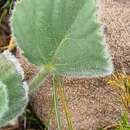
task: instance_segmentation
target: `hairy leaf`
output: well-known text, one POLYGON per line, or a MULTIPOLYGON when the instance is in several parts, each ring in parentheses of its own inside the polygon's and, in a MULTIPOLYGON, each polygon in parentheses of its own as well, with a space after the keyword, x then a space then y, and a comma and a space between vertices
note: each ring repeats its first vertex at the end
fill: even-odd
POLYGON ((96 5, 95 0, 22 0, 22 2, 17 5, 16 11, 14 11, 12 21, 12 27, 13 33, 17 41, 17 42, 24 52, 25 56, 33 63, 37 65, 52 65, 56 73, 61 74, 65 74, 77 76, 95 76, 109 74, 111 73, 113 67, 111 61, 106 45, 103 39, 100 26, 97 21, 96 14, 96 5))
MULTIPOLYGON (((7 125, 10 121, 17 118, 23 111, 27 103, 27 97, 26 93, 27 93, 24 87, 23 88, 22 78, 21 74, 17 71, 14 65, 4 54, 0 54, 0 78, 1 82, 5 85, 0 85, 0 89, 5 89, 7 90, 3 90, 7 93, 8 97, 8 107, 10 109, 5 109, 5 110, 4 114, 0 118, 0 127, 3 126, 7 125), (6 84, 6 88, 5 86, 6 84)), ((1 110, 1 107, 6 107, 3 105, 7 104, 6 102, 7 99, 1 99, 2 94, 0 91, 0 106, 1 104, 0 108, 1 110), (2 105, 2 102, 4 102, 6 103, 2 105)), ((10 56, 9 58, 11 58, 10 56)))
POLYGON ((0 119, 2 117, 4 113, 8 110, 8 97, 6 85, 4 85, 0 80, 0 119))

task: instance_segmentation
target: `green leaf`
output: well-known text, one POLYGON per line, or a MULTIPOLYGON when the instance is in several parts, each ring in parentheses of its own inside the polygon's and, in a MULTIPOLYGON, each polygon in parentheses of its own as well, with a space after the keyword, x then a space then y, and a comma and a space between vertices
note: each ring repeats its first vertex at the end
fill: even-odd
POLYGON ((120 124, 119 128, 115 129, 118 130, 130 130, 130 126, 129 121, 128 112, 125 112, 121 118, 119 122, 119 126, 120 124))
POLYGON ((128 126, 129 125, 129 121, 128 114, 127 112, 125 113, 124 114, 121 118, 120 122, 122 125, 123 126, 128 126))
POLYGON ((113 129, 116 130, 130 130, 129 118, 128 115, 129 115, 128 112, 125 112, 121 117, 121 118, 117 125, 117 128, 113 129))
MULTIPOLYGON (((28 99, 27 96, 27 92, 22 82, 22 77, 20 73, 19 74, 20 70, 21 72, 20 67, 13 56, 9 54, 0 54, 0 81, 5 85, 0 86, 1 89, 6 89, 5 92, 7 93, 8 97, 8 108, 10 109, 5 109, 5 110, 4 114, 0 118, 0 127, 7 125, 9 122, 17 118, 22 113, 24 109, 27 104, 28 99), (16 70, 16 67, 13 62, 15 62, 17 66, 18 69, 19 67, 19 70, 16 70), (6 88, 5 86, 6 84, 6 88)), ((7 99, 1 99, 1 93, 0 91, 0 105, 2 105, 1 103, 4 102, 5 102, 6 105, 7 99)), ((4 108, 4 105, 3 106, 4 108)), ((1 109, 1 106, 0 107, 1 109)))
POLYGON ((8 97, 6 85, 4 84, 0 81, 0 119, 2 117, 4 113, 8 110, 8 97))
POLYGON ((113 68, 111 61, 110 55, 108 54, 108 50, 105 43, 101 32, 101 28, 97 21, 96 14, 96 5, 95 0, 81 0, 83 1, 77 0, 22 0, 21 4, 17 4, 16 11, 14 11, 11 23, 13 32, 18 44, 23 51, 25 56, 33 63, 37 65, 43 65, 45 66, 49 64, 53 66, 53 70, 55 70, 55 73, 63 75, 65 74, 75 76, 96 76, 110 74, 113 68))

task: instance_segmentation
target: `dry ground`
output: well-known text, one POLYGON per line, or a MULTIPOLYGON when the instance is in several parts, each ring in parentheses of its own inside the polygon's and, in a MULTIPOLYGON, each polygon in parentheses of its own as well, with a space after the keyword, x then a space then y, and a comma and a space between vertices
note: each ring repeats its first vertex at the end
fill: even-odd
MULTIPOLYGON (((106 81, 104 81, 104 78, 94 79, 69 79, 65 78, 64 80, 64 84, 67 98, 71 112, 73 117, 73 121, 76 128, 76 130, 97 130, 97 127, 108 125, 112 123, 117 121, 120 117, 122 110, 122 108, 117 96, 114 91, 109 88, 106 84, 106 81)), ((98 5, 99 10, 99 14, 102 22, 107 43, 109 45, 115 67, 116 70, 123 71, 130 73, 130 0, 101 0, 98 5)), ((47 80, 46 84, 43 85, 43 86, 37 94, 37 95, 32 98, 34 109, 39 117, 44 121, 45 121, 50 107, 50 100, 51 94, 50 92, 51 90, 49 81, 47 80)), ((52 129, 50 130, 55 130, 55 124, 52 120, 52 129)), ((61 111, 62 113, 62 108, 61 111)))
MULTIPOLYGON (((121 104, 115 91, 110 88, 106 84, 105 78, 91 79, 72 79, 64 78, 64 83, 66 95, 70 109, 73 117, 73 121, 76 128, 76 130, 97 130, 98 127, 103 126, 109 125, 116 122, 120 117, 122 110, 121 104)), ((101 0, 98 6, 100 14, 100 17, 104 27, 104 32, 106 39, 107 43, 109 46, 111 51, 112 57, 116 70, 121 70, 130 73, 130 0, 101 0)), ((36 93, 38 94, 32 96, 32 104, 35 111, 42 121, 46 122, 48 111, 49 113, 50 105, 51 93, 50 80, 48 79, 41 89, 36 93)), ((36 68, 28 63, 24 58, 17 54, 25 70, 27 79, 31 79, 36 72, 36 68)), ((51 130, 55 130, 55 122, 52 118, 51 130)), ((62 108, 61 111, 62 114, 62 108)))

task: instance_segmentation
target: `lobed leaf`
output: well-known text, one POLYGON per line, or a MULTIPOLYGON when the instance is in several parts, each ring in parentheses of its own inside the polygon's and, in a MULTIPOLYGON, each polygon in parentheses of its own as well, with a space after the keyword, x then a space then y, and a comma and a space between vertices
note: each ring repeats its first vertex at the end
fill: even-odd
POLYGON ((95 0, 81 0, 83 1, 77 0, 22 0, 21 4, 17 4, 16 11, 14 11, 11 23, 13 32, 18 44, 23 51, 25 56, 33 63, 37 65, 52 65, 54 70, 58 74, 64 75, 65 74, 75 76, 96 76, 110 74, 113 69, 113 65, 112 65, 110 56, 102 35, 100 26, 98 23, 96 16, 96 4, 95 0))
MULTIPOLYGON (((0 89, 5 89, 4 91, 7 93, 6 98, 8 94, 8 101, 7 103, 6 99, 1 98, 2 94, 4 95, 1 91, 0 94, 0 105, 3 105, 2 106, 2 108, 8 103, 8 108, 10 109, 5 109, 4 113, 0 118, 0 127, 7 125, 9 122, 17 118, 22 113, 24 109, 27 104, 28 99, 27 98, 27 92, 23 86, 22 80, 22 76, 21 75, 18 71, 15 66, 12 62, 10 58, 12 58, 4 55, 5 54, 0 54, 0 79, 3 84, 2 83, 2 87, 0 84, 0 89), (6 88, 5 86, 6 84, 6 88)), ((1 110, 1 106, 0 106, 0 110, 1 110)), ((2 111, 0 111, 1 114, 2 111)), ((5 107, 7 107, 6 105, 5 107)), ((13 56, 12 57, 13 59, 13 56)))

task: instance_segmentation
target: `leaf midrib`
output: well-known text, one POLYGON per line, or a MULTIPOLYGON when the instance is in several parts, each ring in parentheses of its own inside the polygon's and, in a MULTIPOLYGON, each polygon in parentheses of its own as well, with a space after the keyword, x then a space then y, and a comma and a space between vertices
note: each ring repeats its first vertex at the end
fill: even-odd
POLYGON ((69 36, 68 34, 69 30, 70 30, 77 19, 77 17, 78 17, 80 12, 83 8, 85 5, 85 3, 79 10, 74 20, 70 26, 70 29, 69 27, 65 34, 63 38, 57 47, 54 52, 54 54, 51 59, 51 63, 53 63, 54 64, 56 56, 57 56, 58 52, 63 45, 64 45, 65 41, 69 39, 68 35, 69 36))

